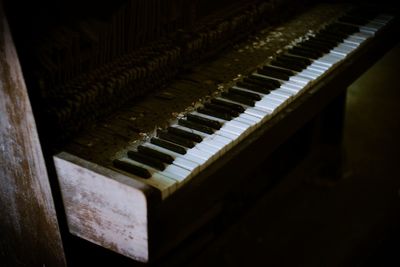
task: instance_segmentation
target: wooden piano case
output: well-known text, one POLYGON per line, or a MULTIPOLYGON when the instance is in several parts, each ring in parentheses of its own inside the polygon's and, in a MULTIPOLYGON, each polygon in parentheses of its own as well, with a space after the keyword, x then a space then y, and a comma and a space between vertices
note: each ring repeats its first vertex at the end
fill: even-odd
MULTIPOLYGON (((70 233, 114 252, 142 262, 157 261, 200 229, 204 228, 212 222, 224 218, 231 219, 235 217, 233 210, 240 210, 241 203, 253 201, 284 175, 313 149, 326 145, 340 150, 340 131, 343 117, 346 88, 363 72, 385 53, 397 41, 398 31, 396 20, 357 51, 348 59, 332 70, 320 81, 254 132, 245 140, 237 145, 171 196, 164 200, 157 190, 125 174, 89 161, 67 152, 60 152, 54 156, 54 163, 50 161, 46 162, 50 169, 56 168, 58 181, 53 187, 56 197, 60 192, 63 206, 60 210, 65 213, 65 219, 70 233), (333 121, 329 126, 323 125, 326 120, 333 121), (260 176, 260 169, 269 175, 260 176)), ((11 44, 3 41, 0 45, 7 48, 11 44)), ((9 36, 8 31, 1 31, 2 36, 9 36)), ((51 198, 51 194, 47 192, 41 195, 51 198)), ((1 76, 10 77, 2 71, 1 76)), ((5 92, 5 87, 1 87, 1 93, 5 92)), ((2 102, 2 109, 8 104, 2 102)), ((23 89, 25 96, 27 98, 25 86, 23 89)), ((100 247, 98 252, 105 252, 100 247)), ((22 79, 21 72, 18 77, 22 79)), ((15 54, 13 60, 17 60, 15 54)))

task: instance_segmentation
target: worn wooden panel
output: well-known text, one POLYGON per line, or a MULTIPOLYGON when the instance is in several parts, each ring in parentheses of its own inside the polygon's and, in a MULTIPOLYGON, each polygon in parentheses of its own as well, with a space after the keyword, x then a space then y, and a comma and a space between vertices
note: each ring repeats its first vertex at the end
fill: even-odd
POLYGON ((0 265, 5 266, 66 266, 65 258, 53 201, 46 169, 39 141, 35 123, 18 59, 0 0, 0 265))
POLYGON ((137 260, 145 262, 149 259, 147 209, 147 195, 153 191, 145 185, 133 179, 67 153, 63 152, 54 157, 55 164, 59 181, 69 229, 71 233, 99 245, 137 260))

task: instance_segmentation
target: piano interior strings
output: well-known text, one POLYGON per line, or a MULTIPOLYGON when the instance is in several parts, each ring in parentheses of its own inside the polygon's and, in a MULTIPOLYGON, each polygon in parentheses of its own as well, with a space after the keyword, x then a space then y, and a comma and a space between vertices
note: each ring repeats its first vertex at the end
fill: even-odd
MULTIPOLYGON (((184 207, 191 194, 198 197, 207 191, 203 185, 214 179, 220 179, 218 197, 222 199, 229 189, 223 189, 230 178, 212 175, 243 150, 263 137, 267 131, 292 111, 294 107, 318 91, 329 75, 348 62, 393 23, 393 16, 368 8, 356 8, 347 4, 315 4, 311 1, 258 0, 250 1, 187 1, 177 0, 121 1, 105 2, 107 3, 62 1, 61 5, 48 2, 35 2, 23 11, 24 24, 15 17, 9 18, 37 120, 43 146, 54 158, 69 230, 73 234, 131 258, 145 262, 167 251, 201 224, 190 220, 202 214, 214 204, 215 198, 193 207, 187 220, 169 217, 175 206, 184 207), (176 241, 170 241, 173 231, 182 226, 176 233, 176 241)), ((5 4, 12 14, 19 2, 9 2, 5 4)), ((247 166, 243 166, 242 179, 246 178, 247 166)), ((259 150, 255 154, 268 150, 272 147, 259 150)))

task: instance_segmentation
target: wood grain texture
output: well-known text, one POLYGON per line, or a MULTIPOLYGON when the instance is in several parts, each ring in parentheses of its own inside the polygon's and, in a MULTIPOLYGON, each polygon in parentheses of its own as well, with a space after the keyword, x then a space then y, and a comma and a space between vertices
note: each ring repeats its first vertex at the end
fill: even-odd
POLYGON ((50 186, 33 115, 17 54, 13 42, 0 0, 0 262, 2 266, 65 266, 66 264, 50 186))
POLYGON ((149 258, 148 242, 147 193, 151 192, 147 186, 133 179, 67 153, 63 152, 54 157, 54 159, 68 222, 69 231, 75 235, 124 255, 143 262, 147 262, 149 258))

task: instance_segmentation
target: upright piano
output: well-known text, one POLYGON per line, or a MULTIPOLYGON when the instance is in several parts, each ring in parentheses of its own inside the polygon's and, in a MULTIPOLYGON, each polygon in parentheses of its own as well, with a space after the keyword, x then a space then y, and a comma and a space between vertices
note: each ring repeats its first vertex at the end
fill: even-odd
POLYGON ((57 4, 41 1, 29 4, 22 12, 18 7, 18 1, 3 1, 31 101, 51 180, 53 195, 61 197, 58 220, 65 220, 70 234, 139 262, 152 262, 167 254, 199 229, 232 206, 232 196, 250 198, 266 192, 269 185, 276 181, 314 146, 327 143, 340 151, 340 137, 346 87, 388 50, 398 37, 396 16, 380 6, 357 5, 346 3, 318 3, 312 1, 258 0, 244 1, 121 0, 105 3, 94 1, 63 1, 57 4), (309 128, 318 128, 319 135, 309 128), (319 126, 309 124, 320 120, 319 126))

